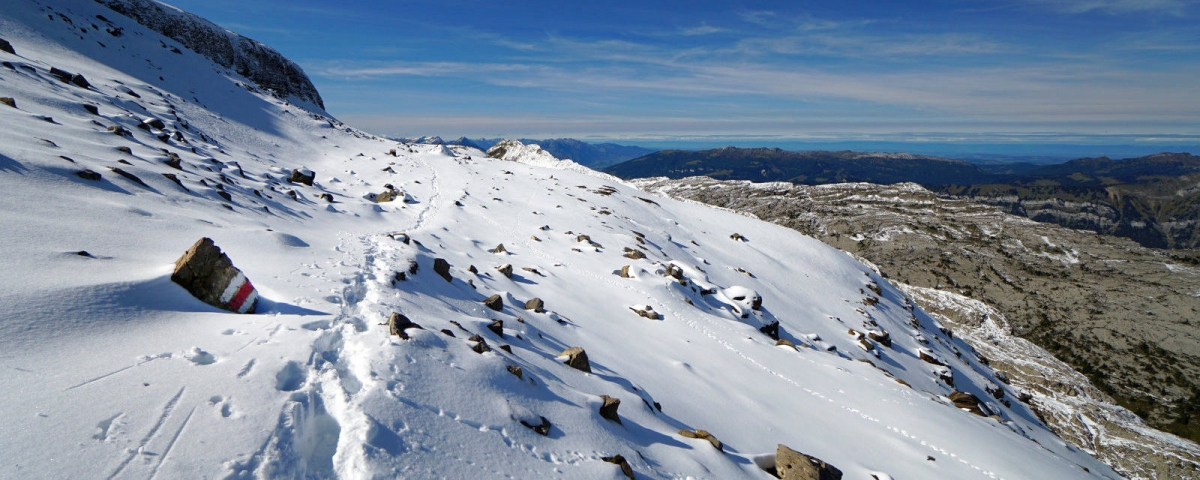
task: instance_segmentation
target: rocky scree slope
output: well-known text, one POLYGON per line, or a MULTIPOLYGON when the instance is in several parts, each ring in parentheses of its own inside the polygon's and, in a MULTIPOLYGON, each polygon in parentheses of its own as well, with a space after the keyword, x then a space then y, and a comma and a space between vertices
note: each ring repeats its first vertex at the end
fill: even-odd
POLYGON ((1200 309, 1200 274, 1195 257, 1186 252, 1146 249, 1125 240, 1039 223, 963 199, 941 198, 915 184, 877 185, 864 183, 814 186, 715 180, 698 176, 681 180, 649 179, 636 182, 648 191, 736 210, 806 233, 873 263, 927 311, 934 312, 983 353, 1016 386, 1033 396, 1033 402, 1056 431, 1133 478, 1195 478, 1200 449, 1192 442, 1148 429, 1127 407, 1163 430, 1193 438, 1191 411, 1198 374, 1197 329, 1187 321, 1200 309), (1055 354, 1077 369, 1082 375, 1056 359, 1055 354))
POLYGON ((490 158, 478 150, 394 142, 362 132, 269 93, 175 42, 92 1, 6 3, 0 10, 1 53, 0 154, 0 271, 9 272, 0 282, 0 448, 4 478, 427 478, 432 477, 621 478, 767 478, 781 444, 834 465, 849 478, 1116 478, 1116 472, 1053 434, 973 349, 862 262, 791 230, 707 207, 660 198, 584 170, 490 158), (256 315, 239 315, 207 306, 170 281, 172 262, 201 236, 213 239, 259 290, 256 315))

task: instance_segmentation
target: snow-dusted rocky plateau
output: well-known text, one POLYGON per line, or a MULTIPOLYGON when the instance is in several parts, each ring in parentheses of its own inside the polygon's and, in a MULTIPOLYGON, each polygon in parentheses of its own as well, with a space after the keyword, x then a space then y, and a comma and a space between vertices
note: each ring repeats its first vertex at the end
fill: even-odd
POLYGON ((769 478, 779 444, 833 465, 848 478, 1118 478, 1111 468, 1053 434, 973 349, 871 269, 836 249, 789 229, 714 208, 662 198, 573 166, 516 155, 494 160, 478 150, 392 142, 341 124, 305 98, 274 92, 97 2, 83 0, 9 2, 0 7, 0 34, 12 51, 0 54, 0 169, 0 453, 1 478, 624 478, 621 466, 601 460, 621 455, 635 478, 769 478), (255 314, 233 314, 203 304, 171 281, 173 262, 201 237, 212 238, 253 283, 260 296, 255 314), (385 322, 395 313, 421 327, 391 329, 385 322), (288 182, 294 170, 315 172, 313 185, 288 182))

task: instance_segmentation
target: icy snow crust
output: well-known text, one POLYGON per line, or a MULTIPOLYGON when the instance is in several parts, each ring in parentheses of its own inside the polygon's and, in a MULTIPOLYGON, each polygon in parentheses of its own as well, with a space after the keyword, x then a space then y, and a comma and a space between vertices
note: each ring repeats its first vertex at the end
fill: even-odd
POLYGON ((620 478, 619 468, 598 458, 621 453, 641 478, 769 478, 752 460, 782 444, 831 463, 853 478, 1081 478, 1117 474, 1048 432, 1023 403, 1004 408, 984 391, 998 381, 964 343, 943 333, 934 318, 907 307, 904 295, 851 257, 793 231, 711 208, 664 199, 594 175, 488 158, 481 151, 396 143, 366 134, 247 86, 246 80, 189 51, 172 53, 173 42, 90 1, 10 2, 0 8, 0 32, 18 54, 1 53, 0 88, 18 107, 0 106, 0 358, 0 478, 620 478), (210 236, 254 283, 262 297, 257 315, 234 315, 203 304, 169 281, 173 261, 199 237, 210 236), (977 395, 1000 420, 972 415, 950 404, 944 370, 952 371, 956 388, 977 395), (384 320, 399 311, 424 329, 408 329, 409 341, 388 335, 384 320), (575 345, 586 349, 592 373, 572 369, 555 358, 575 345), (892 345, 865 350, 850 332, 889 331, 892 345), (599 417, 600 394, 620 398, 621 425, 599 417), (705 441, 678 436, 679 429, 706 429, 726 444, 723 454, 705 441), (48 75, 51 66, 81 74, 93 85, 85 90, 48 75), (797 349, 781 346, 758 330, 773 321, 797 349), (387 183, 404 192, 409 201, 371 202, 387 183), (285 181, 300 166, 317 173, 312 187, 285 181), (546 437, 522 425, 543 417, 553 422, 546 437), (432 272, 435 257, 450 262, 451 283, 432 272), (759 311, 731 299, 750 293, 762 296, 759 311), (650 306, 662 319, 650 320, 630 311, 629 305, 650 306), (119 38, 104 32, 98 13, 125 31, 119 38), (546 301, 544 314, 520 308, 534 296, 546 301), (164 129, 137 128, 146 116, 164 120, 164 129), (498 313, 480 302, 495 293, 505 305, 498 313), (479 334, 492 350, 473 352, 470 335, 479 334), (919 360, 918 349, 934 354, 946 368, 919 360), (679 267, 686 284, 664 274, 670 262, 679 267), (103 175, 98 182, 75 175, 85 168, 103 175), (485 327, 503 319, 503 338, 485 327), (625 248, 643 252, 645 259, 626 258, 625 248), (493 269, 512 263, 512 279, 493 269), (108 126, 125 126, 128 136, 105 131, 108 126), (632 278, 617 276, 627 264, 632 278))

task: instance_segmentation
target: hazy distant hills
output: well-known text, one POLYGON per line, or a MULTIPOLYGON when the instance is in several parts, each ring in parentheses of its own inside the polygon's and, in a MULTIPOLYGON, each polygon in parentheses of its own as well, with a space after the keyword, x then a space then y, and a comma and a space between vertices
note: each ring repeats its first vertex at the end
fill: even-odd
POLYGON ((664 150, 610 167, 605 171, 623 178, 667 177, 676 178, 701 175, 723 180, 782 181, 809 185, 851 182, 864 182, 884 184, 915 182, 924 185, 936 185, 985 182, 997 178, 968 162, 925 156, 905 154, 815 151, 795 152, 769 148, 725 148, 700 151, 664 150))
POLYGON ((777 149, 729 147, 702 151, 664 150, 609 167, 605 171, 623 178, 706 176, 721 180, 781 181, 809 185, 851 182, 886 184, 913 182, 940 193, 967 197, 983 203, 1001 206, 1014 213, 1040 221, 1134 239, 1143 245, 1156 248, 1200 248, 1200 157, 1184 153, 1163 153, 1130 159, 1084 158, 1053 165, 1027 163, 979 165, 962 161, 908 154, 815 151, 793 152, 777 149))

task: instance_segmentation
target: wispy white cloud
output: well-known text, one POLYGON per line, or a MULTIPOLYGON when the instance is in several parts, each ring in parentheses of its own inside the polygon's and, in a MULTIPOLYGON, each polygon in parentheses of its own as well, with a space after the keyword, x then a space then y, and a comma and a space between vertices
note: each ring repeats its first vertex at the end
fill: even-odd
POLYGON ((1093 12, 1098 12, 1115 15, 1139 12, 1154 13, 1176 16, 1183 16, 1189 8, 1197 3, 1193 0, 1037 0, 1030 3, 1048 7, 1059 12, 1074 14, 1093 12))

